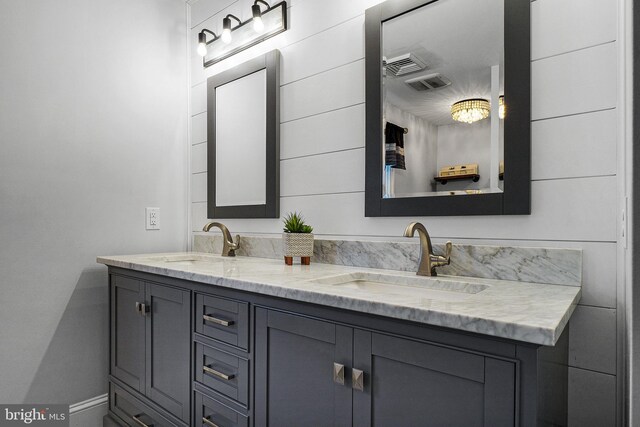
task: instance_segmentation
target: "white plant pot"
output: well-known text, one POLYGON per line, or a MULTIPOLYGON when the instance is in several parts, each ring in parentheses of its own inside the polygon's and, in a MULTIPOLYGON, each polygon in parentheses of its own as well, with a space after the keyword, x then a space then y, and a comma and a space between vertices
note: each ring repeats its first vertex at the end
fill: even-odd
POLYGON ((311 233, 282 233, 283 251, 283 255, 286 257, 309 257, 313 256, 314 240, 314 235, 311 233))

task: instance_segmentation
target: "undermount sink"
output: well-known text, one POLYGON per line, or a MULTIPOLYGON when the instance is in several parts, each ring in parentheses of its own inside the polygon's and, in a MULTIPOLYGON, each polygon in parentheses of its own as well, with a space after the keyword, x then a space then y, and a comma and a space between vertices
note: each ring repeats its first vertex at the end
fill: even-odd
POLYGON ((488 288, 490 285, 469 282, 451 278, 447 278, 416 276, 392 275, 366 272, 354 272, 345 274, 330 276, 309 280, 309 282, 352 290, 360 290, 368 293, 445 300, 463 300, 488 288))
POLYGON ((235 260, 235 258, 229 257, 223 257, 211 255, 193 254, 186 254, 184 255, 177 255, 153 257, 148 258, 150 261, 167 263, 173 265, 203 265, 226 261, 235 260))

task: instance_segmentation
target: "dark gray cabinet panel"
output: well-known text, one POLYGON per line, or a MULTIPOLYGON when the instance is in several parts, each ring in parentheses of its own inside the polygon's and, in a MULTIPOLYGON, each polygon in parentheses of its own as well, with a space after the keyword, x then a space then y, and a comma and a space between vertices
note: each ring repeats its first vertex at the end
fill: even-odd
POLYGON ((119 276, 111 276, 110 298, 111 302, 111 353, 110 372, 136 391, 144 392, 145 384, 145 319, 140 314, 136 304, 143 303, 145 296, 144 282, 130 278, 119 276))
POLYGON ((462 427, 481 426, 494 427, 515 425, 515 363, 490 358, 480 355, 445 347, 382 334, 355 330, 354 367, 365 372, 364 391, 354 391, 354 426, 458 426, 462 427))
POLYGON ((190 344, 191 340, 190 327, 190 292, 155 284, 146 284, 146 295, 150 310, 146 317, 146 395, 167 410, 185 422, 189 421, 190 403, 190 344))
MULTIPOLYGON (((191 380, 190 369, 191 347, 191 302, 190 291, 148 282, 130 277, 118 275, 111 275, 110 300, 111 350, 110 373, 118 382, 131 388, 131 392, 139 401, 158 406, 167 412, 169 419, 172 415, 189 424, 191 411, 190 388, 191 380)), ((112 404, 112 411, 118 416, 118 408, 112 404)), ((159 425, 179 425, 175 423, 159 425)))
POLYGON ((236 411, 220 402, 210 397, 204 395, 195 391, 195 415, 194 426, 211 427, 249 427, 249 417, 236 411))
POLYGON ((249 360, 221 349, 207 346, 197 342, 196 347, 195 378, 198 382, 211 388, 246 407, 249 405, 249 391, 250 377, 249 360))
POLYGON ((174 427, 175 424, 123 389, 111 383, 110 386, 110 410, 119 418, 120 424, 123 422, 128 426, 137 427, 144 425, 156 427, 174 427))
POLYGON ((255 418, 257 426, 300 426, 307 425, 316 427, 341 425, 346 426, 351 425, 351 389, 347 386, 334 382, 333 374, 334 362, 349 367, 352 354, 352 328, 272 310, 256 309, 256 401, 255 418))
POLYGON ((206 336, 248 351, 249 321, 248 304, 244 302, 211 296, 199 294, 196 297, 196 308, 195 323, 197 332, 206 336))
POLYGON ((330 426, 336 425, 371 426, 426 426, 495 427, 515 425, 516 397, 516 379, 515 362, 491 358, 478 354, 448 347, 344 326, 333 323, 266 309, 257 309, 256 317, 256 425, 289 426, 299 425, 330 426), (334 382, 332 369, 334 362, 344 365, 345 379, 343 385, 334 382), (356 374, 359 370, 363 372, 362 390, 357 388, 356 374))

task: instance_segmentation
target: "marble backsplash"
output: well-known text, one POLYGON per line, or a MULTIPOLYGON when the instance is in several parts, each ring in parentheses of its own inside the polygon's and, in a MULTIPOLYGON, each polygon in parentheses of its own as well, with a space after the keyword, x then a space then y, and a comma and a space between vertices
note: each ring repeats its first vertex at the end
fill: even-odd
MULTIPOLYGON (((577 249, 540 248, 453 244, 450 266, 438 267, 439 274, 573 286, 580 286, 582 278, 582 251, 577 249)), ((407 242, 385 242, 323 239, 316 237, 312 262, 352 266, 407 271, 416 271, 419 258, 419 243, 417 238, 407 242)), ((277 259, 282 257, 282 240, 278 237, 241 236, 237 255, 277 259)), ((194 235, 193 251, 220 254, 222 246, 222 238, 220 234, 194 235)), ((444 251, 443 244, 434 244, 434 252, 441 255, 444 251)))

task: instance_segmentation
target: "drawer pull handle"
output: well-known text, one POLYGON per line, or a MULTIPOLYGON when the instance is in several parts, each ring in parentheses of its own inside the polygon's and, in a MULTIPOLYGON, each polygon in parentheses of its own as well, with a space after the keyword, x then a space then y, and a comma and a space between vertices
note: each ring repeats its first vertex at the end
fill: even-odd
POLYGON ((364 372, 361 370, 355 369, 352 369, 352 387, 354 390, 363 391, 364 389, 364 372))
POLYGON ((338 384, 343 385, 345 384, 345 377, 344 375, 345 371, 344 366, 345 365, 334 362, 333 367, 333 381, 338 384))
POLYGON ((144 414, 137 414, 139 415, 132 416, 132 418, 136 423, 142 427, 153 427, 153 424, 149 424, 149 425, 145 423, 138 418, 144 414))
POLYGON ((226 326, 230 326, 234 324, 234 321, 229 320, 229 321, 206 315, 203 315, 203 319, 206 321, 218 324, 219 325, 226 326))
POLYGON ((219 427, 218 425, 213 422, 207 417, 203 417, 202 420, 203 423, 211 427, 219 427))
POLYGON ((228 375, 221 372, 210 367, 206 365, 202 368, 204 372, 215 376, 228 381, 233 379, 236 376, 234 374, 230 374, 228 375))

